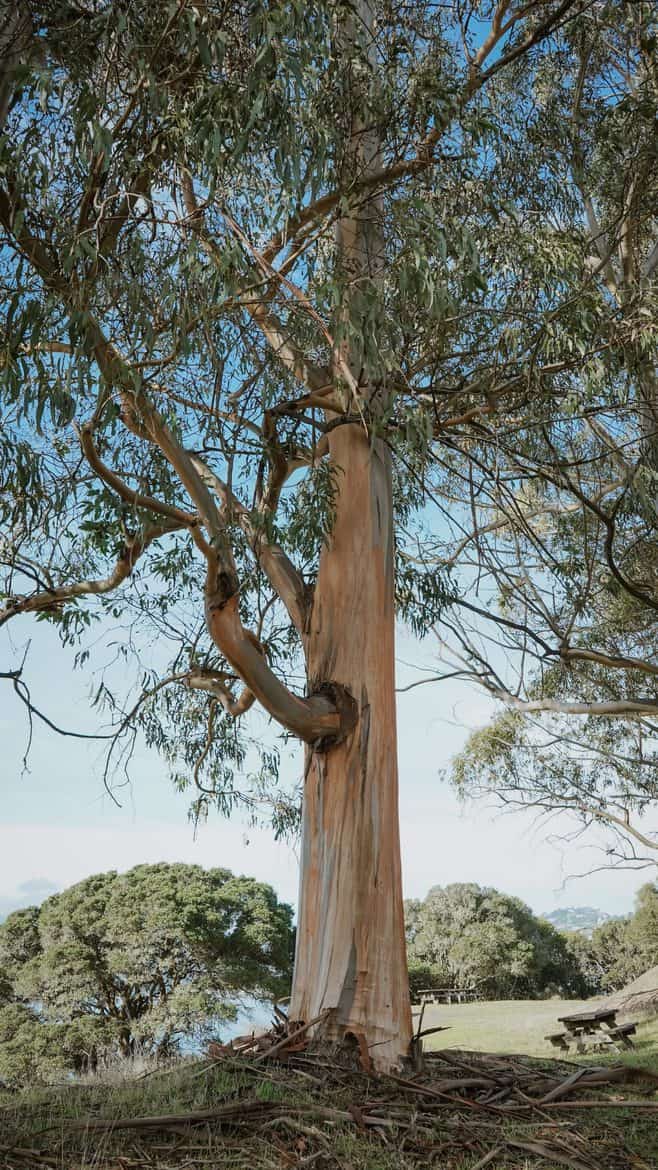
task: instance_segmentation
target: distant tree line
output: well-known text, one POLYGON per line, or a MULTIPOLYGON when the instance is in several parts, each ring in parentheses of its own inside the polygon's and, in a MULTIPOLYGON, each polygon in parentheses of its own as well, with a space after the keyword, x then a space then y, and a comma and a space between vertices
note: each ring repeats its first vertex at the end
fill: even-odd
POLYGON ((137 1052, 156 1057, 176 1055, 182 1042, 221 1034, 222 1026, 234 1019, 245 997, 269 998, 288 992, 292 957, 292 909, 279 902, 271 886, 221 870, 181 864, 141 865, 122 875, 112 872, 93 876, 34 907, 13 912, 0 927, 0 1083, 24 1083, 72 1071, 92 1070, 114 1056, 131 1057, 137 1052))
MULTIPOLYGON (((569 944, 576 956, 585 981, 587 994, 610 993, 620 990, 658 965, 658 883, 648 883, 638 891, 634 914, 625 917, 613 918, 598 926, 589 936, 581 933, 571 933, 567 936, 569 944)), ((652 986, 658 989, 658 972, 652 986)))
POLYGON ((619 989, 658 963, 658 885, 648 884, 639 891, 636 912, 626 919, 612 919, 593 931, 590 937, 577 932, 563 932, 535 914, 519 899, 474 883, 457 883, 432 888, 424 900, 412 900, 405 903, 406 929, 412 999, 424 987, 475 987, 484 999, 540 998, 554 995, 566 998, 583 998, 619 989))
MULTIPOLYGON (((247 997, 263 1000, 289 992, 293 945, 292 908, 279 902, 271 886, 221 870, 181 864, 141 865, 122 875, 112 872, 95 875, 34 907, 13 912, 0 927, 0 1084, 24 1084, 97 1069, 116 1058, 175 1056, 185 1044, 202 1044, 232 1022, 247 997)), ((535 914, 519 899, 471 882, 432 887, 425 899, 406 902, 405 915, 412 999, 425 987, 476 987, 484 999, 568 998, 585 997, 616 991, 658 963, 658 884, 642 887, 633 916, 606 921, 588 936, 580 932, 563 932, 535 914)))

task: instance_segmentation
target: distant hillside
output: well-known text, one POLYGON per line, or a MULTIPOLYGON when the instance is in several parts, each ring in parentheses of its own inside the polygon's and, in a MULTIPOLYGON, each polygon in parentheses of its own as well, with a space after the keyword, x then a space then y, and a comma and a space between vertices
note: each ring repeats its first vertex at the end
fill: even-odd
POLYGON ((598 926, 609 920, 612 916, 606 912, 592 907, 568 907, 556 909, 541 916, 551 923, 556 929, 564 931, 576 931, 589 934, 598 926))

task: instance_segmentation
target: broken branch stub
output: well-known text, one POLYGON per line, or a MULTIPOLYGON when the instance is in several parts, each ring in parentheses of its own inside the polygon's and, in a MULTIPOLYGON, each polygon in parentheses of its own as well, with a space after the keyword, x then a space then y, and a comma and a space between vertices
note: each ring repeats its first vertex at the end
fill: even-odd
POLYGON ((328 681, 314 687, 312 697, 328 699, 339 715, 339 727, 337 732, 321 736, 312 745, 314 751, 322 753, 328 751, 344 741, 354 729, 358 721, 359 713, 358 704, 348 689, 340 683, 328 681))

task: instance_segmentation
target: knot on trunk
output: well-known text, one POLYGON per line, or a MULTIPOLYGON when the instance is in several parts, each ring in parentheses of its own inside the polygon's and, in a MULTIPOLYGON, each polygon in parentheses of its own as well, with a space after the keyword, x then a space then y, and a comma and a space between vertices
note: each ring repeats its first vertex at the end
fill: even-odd
POLYGON ((215 610, 222 610, 239 593, 239 582, 236 574, 220 567, 211 579, 210 572, 206 596, 206 608, 209 613, 215 610))
POLYGON ((312 697, 321 697, 327 699, 337 711, 340 719, 340 725, 337 732, 324 736, 314 742, 312 746, 315 752, 326 752, 344 741, 353 730, 357 723, 359 714, 358 704, 346 687, 336 682, 326 681, 313 687, 312 697))

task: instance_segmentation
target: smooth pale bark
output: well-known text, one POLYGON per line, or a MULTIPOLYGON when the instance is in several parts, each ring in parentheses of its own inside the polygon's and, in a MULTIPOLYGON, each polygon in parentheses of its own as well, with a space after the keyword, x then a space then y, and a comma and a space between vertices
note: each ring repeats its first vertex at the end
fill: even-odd
MULTIPOLYGON (((646 359, 640 359, 637 363, 638 395, 639 418, 642 437, 641 446, 641 462, 649 468, 650 472, 658 473, 658 379, 655 366, 646 359)), ((654 513, 658 511, 656 503, 656 493, 650 489, 645 494, 654 513)))
POLYGON ((310 691, 325 678, 346 686, 358 703, 358 724, 344 742, 322 753, 307 746, 297 947, 290 1014, 292 1020, 310 1020, 328 1008, 334 1009, 321 1028, 324 1036, 337 1041, 354 1034, 361 1052, 378 1070, 394 1068, 410 1053, 411 1017, 405 948, 399 836, 397 749, 394 660, 393 544, 390 456, 383 442, 372 443, 364 429, 353 425, 339 428, 330 436, 331 458, 339 468, 336 518, 329 546, 323 552, 306 643, 310 691))
MULTIPOLYGON (((410 1054, 412 1029, 404 931, 399 834, 394 639, 394 535, 390 452, 373 433, 378 418, 389 407, 386 379, 369 377, 347 330, 335 362, 346 413, 364 413, 373 425, 344 424, 329 433, 329 457, 336 472, 335 518, 328 546, 323 549, 305 644, 309 694, 327 679, 346 688, 357 704, 357 726, 342 742, 322 752, 306 747, 299 916, 291 1008, 292 1020, 311 1020, 327 1009, 333 1009, 321 1026, 324 1037, 338 1041, 355 1036, 363 1063, 384 1071, 396 1067, 410 1054)), ((343 180, 346 188, 382 167, 377 120, 372 104, 377 67, 373 45, 374 16, 369 0, 358 0, 342 17, 335 42, 352 123, 344 157, 343 180)), ((380 281, 384 263, 383 204, 375 192, 338 221, 336 235, 337 263, 346 285, 341 322, 360 332, 357 304, 350 296, 380 281)))
POLYGON ((21 0, 0 0, 0 131, 4 128, 7 119, 16 82, 16 75, 22 59, 34 52, 35 45, 33 36, 32 21, 28 6, 21 0))

